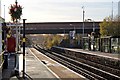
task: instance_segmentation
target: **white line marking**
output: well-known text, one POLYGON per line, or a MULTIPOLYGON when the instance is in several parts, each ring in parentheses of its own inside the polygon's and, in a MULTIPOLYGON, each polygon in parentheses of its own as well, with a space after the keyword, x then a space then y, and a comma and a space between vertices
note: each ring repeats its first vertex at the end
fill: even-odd
POLYGON ((42 55, 46 57, 56 63, 69 70, 82 78, 86 78, 85 77, 77 73, 63 65, 59 63, 45 55, 38 51, 36 52, 38 52, 42 55))
MULTIPOLYGON (((56 74, 44 64, 41 62, 35 54, 33 54, 33 52, 29 49, 30 52, 40 61, 43 65, 44 66, 57 78, 60 79, 58 75, 56 74)), ((37 51, 37 50, 36 49, 36 51, 37 51)))

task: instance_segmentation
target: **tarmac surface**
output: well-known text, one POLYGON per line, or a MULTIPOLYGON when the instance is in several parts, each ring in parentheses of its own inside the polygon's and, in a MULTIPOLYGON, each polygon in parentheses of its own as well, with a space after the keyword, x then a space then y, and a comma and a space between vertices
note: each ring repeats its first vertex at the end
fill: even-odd
MULTIPOLYGON (((46 56, 41 53, 35 49, 33 48, 26 48, 25 61, 26 61, 25 64, 26 64, 25 69, 25 79, 22 78, 22 72, 19 72, 20 76, 17 75, 15 69, 15 54, 12 54, 7 56, 8 58, 8 65, 5 64, 4 67, 3 71, 2 72, 2 80, 85 80, 85 77, 81 75, 76 73, 62 65, 53 60, 46 56), (6 66, 8 67, 5 68, 5 66, 6 66)), ((92 54, 100 56, 104 56, 104 57, 117 59, 119 60, 120 58, 120 54, 114 54, 98 52, 88 51, 83 50, 79 49, 67 49, 70 50, 80 52, 89 53, 87 54, 92 54)), ((23 66, 22 62, 23 64, 23 58, 21 53, 19 56, 18 62, 19 60, 19 66, 18 71, 22 71, 23 66)))
POLYGON ((33 79, 42 79, 40 80, 45 79, 50 79, 48 80, 53 79, 51 80, 55 79, 54 80, 56 79, 57 80, 55 75, 50 71, 49 71, 43 63, 36 58, 33 54, 29 52, 30 53, 26 54, 26 73, 33 79))
POLYGON ((40 52, 33 48, 29 48, 31 49, 29 50, 32 54, 33 52, 33 55, 37 57, 40 61, 44 63, 47 68, 52 71, 53 74, 56 75, 57 78, 61 80, 85 80, 87 79, 83 76, 71 70, 65 66, 60 64, 57 62, 48 57, 40 52))
MULTIPOLYGON (((40 80, 58 80, 54 74, 45 67, 43 63, 38 60, 33 54, 29 53, 27 54, 26 55, 26 61, 25 65, 26 63, 25 74, 25 80, 37 80, 35 79, 40 80)), ((9 56, 8 59, 8 65, 6 69, 3 69, 2 78, 2 80, 23 80, 22 76, 22 72, 18 73, 20 74, 20 76, 16 75, 15 70, 15 54, 14 56, 13 54, 9 56)), ((21 69, 23 65, 21 65, 23 59, 21 58, 23 57, 19 57, 19 68, 21 71, 20 67, 21 69)))
POLYGON ((4 63, 4 67, 5 67, 2 72, 2 80, 9 80, 10 79, 13 74, 14 76, 14 72, 15 62, 15 56, 14 55, 10 55, 8 58, 8 65, 5 65, 4 63))
POLYGON ((80 79, 85 80, 85 76, 84 78, 83 76, 76 73, 62 65, 47 57, 38 51, 36 49, 32 48, 32 52, 30 48, 26 48, 25 61, 26 61, 25 64, 26 65, 25 68, 25 79, 23 79, 23 77, 21 76, 23 76, 22 72, 23 68, 23 59, 22 54, 19 54, 18 60, 19 62, 19 67, 16 73, 15 69, 16 71, 15 66, 15 54, 10 55, 8 58, 8 65, 6 69, 3 69, 3 71, 2 80, 82 80, 80 79), (49 62, 47 64, 43 63, 45 62, 49 62), (19 74, 19 75, 16 74, 20 73, 19 74))

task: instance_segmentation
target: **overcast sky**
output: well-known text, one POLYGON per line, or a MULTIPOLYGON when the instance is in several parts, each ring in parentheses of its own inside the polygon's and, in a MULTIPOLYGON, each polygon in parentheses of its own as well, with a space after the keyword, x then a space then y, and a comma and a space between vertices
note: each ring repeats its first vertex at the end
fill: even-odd
MULTIPOLYGON (((113 1, 113 12, 115 17, 118 13, 118 1, 120 0, 89 0, 90 1, 84 0, 18 0, 18 4, 22 5, 23 7, 23 13, 22 18, 26 18, 27 20, 27 22, 66 22, 70 21, 72 22, 79 21, 77 22, 82 21, 82 6, 86 7, 85 8, 85 19, 89 19, 88 18, 95 20, 93 21, 101 21, 106 17, 111 15, 112 13, 112 1, 113 1)), ((10 5, 15 3, 15 0, 1 0, 2 16, 3 18, 4 16, 4 4, 5 6, 5 18, 7 22, 10 21, 11 21, 9 13, 8 14, 10 5)))

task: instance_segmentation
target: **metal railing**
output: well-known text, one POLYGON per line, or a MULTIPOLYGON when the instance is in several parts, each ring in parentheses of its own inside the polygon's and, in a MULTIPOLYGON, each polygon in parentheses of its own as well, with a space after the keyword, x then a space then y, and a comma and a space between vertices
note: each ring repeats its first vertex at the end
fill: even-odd
POLYGON ((3 51, 0 55, 0 68, 2 68, 4 61, 4 56, 3 56, 5 51, 3 51))

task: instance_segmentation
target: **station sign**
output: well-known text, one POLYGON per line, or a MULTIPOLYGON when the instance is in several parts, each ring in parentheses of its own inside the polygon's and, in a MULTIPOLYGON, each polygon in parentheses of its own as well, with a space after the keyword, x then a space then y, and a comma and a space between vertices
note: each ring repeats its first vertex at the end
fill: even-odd
POLYGON ((75 39, 75 35, 76 31, 74 30, 75 31, 71 31, 70 30, 69 35, 71 39, 75 39))

